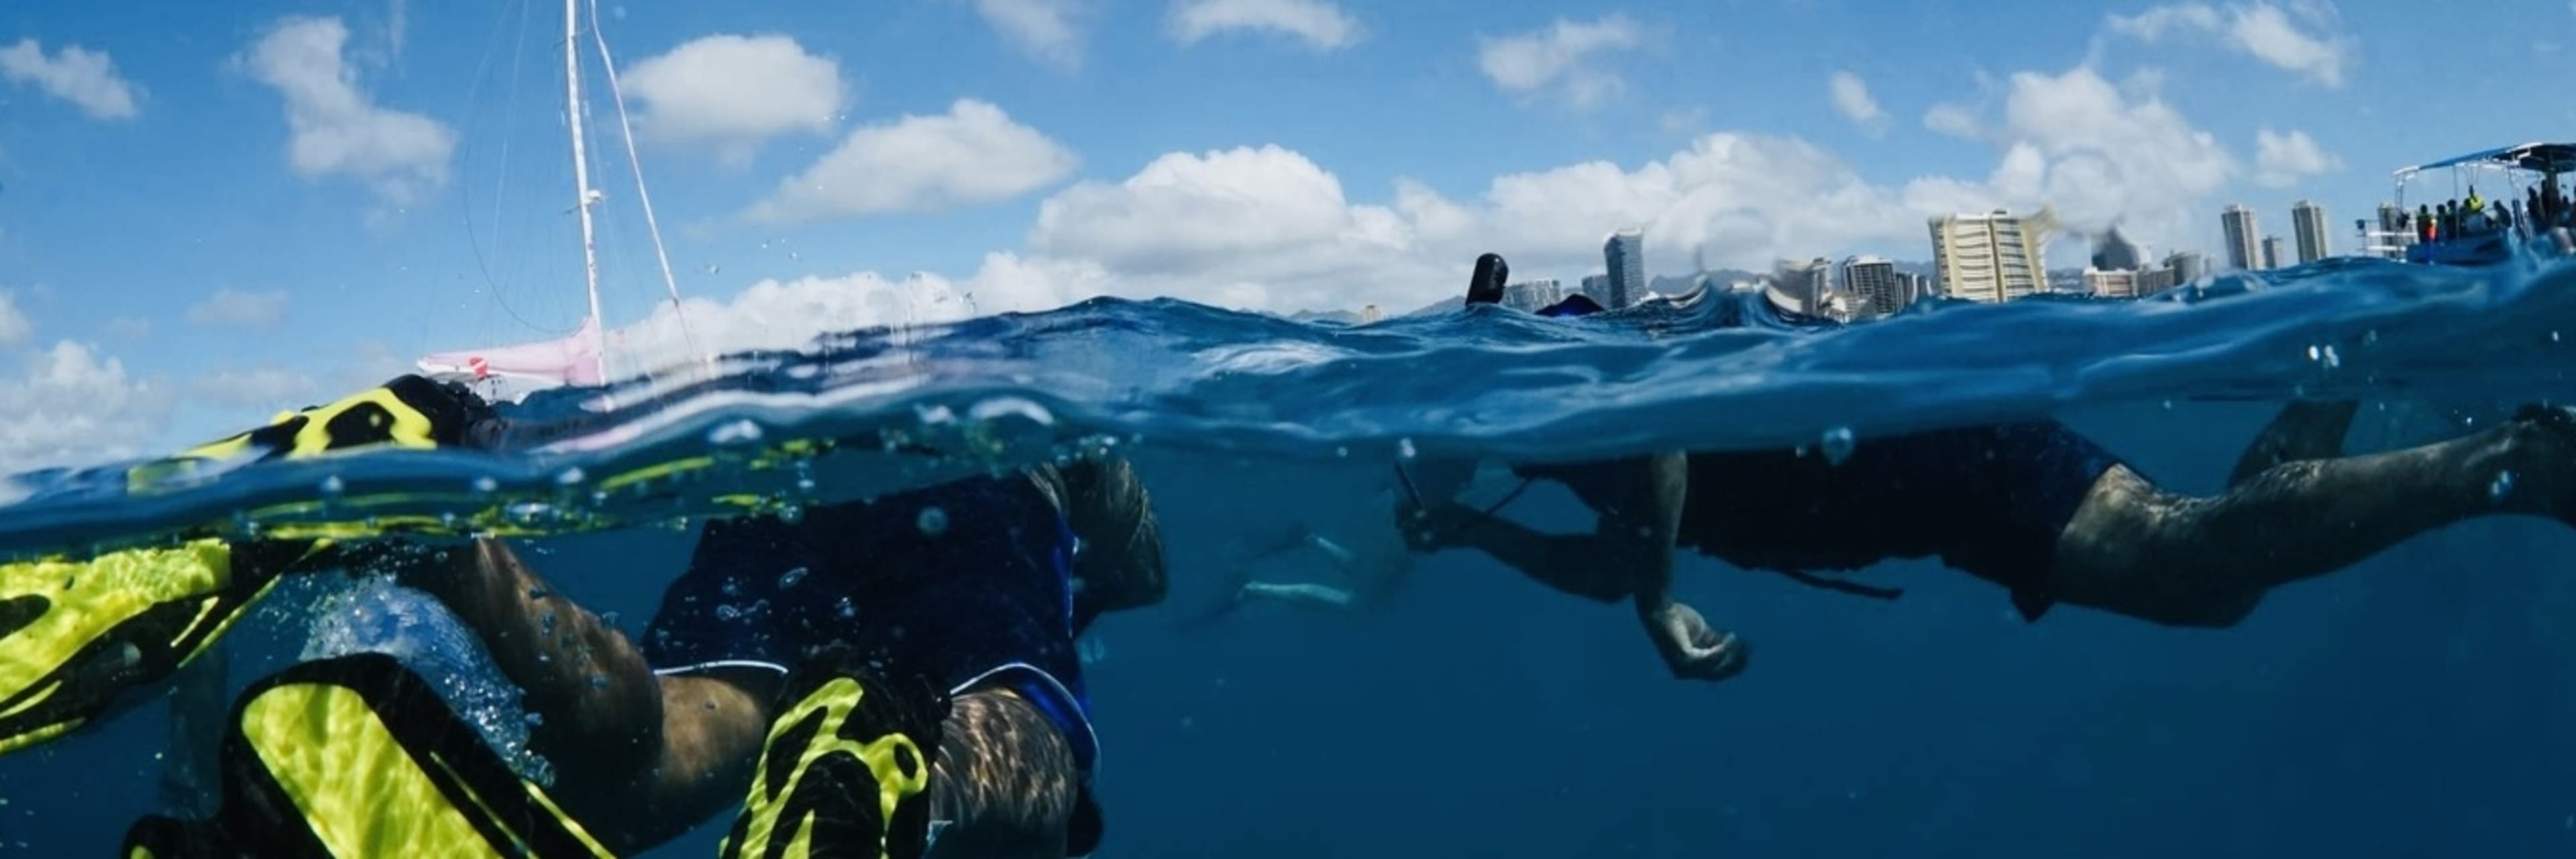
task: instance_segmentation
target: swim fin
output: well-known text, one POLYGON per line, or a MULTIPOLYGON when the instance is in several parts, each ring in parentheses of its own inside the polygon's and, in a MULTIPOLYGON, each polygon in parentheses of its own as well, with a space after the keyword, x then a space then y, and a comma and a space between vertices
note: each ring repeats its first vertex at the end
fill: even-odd
MULTIPOLYGON (((111 710, 130 690, 165 678, 208 648, 285 573, 328 549, 329 540, 246 541, 238 544, 207 535, 169 546, 124 548, 83 560, 58 556, 0 564, 0 755, 60 737, 111 710)), ((468 391, 415 376, 406 376, 332 403, 280 416, 268 425, 126 470, 128 493, 147 494, 168 490, 244 460, 295 459, 386 445, 419 448, 459 445, 489 410, 468 391)))
POLYGON ((929 778, 949 702, 946 693, 927 683, 888 680, 906 675, 882 672, 844 652, 809 661, 789 678, 785 707, 772 724, 746 799, 718 853, 725 859, 757 857, 863 857, 867 859, 917 859, 927 852, 930 837, 929 778))
POLYGON ((428 683, 385 653, 363 653, 299 664, 255 683, 235 703, 223 737, 223 805, 215 817, 198 821, 148 815, 129 828, 122 856, 167 859, 194 857, 342 857, 420 855, 467 857, 606 857, 613 856, 539 786, 521 778, 458 717, 428 683))
POLYGON ((129 549, 82 562, 51 560, 0 564, 0 755, 61 736, 115 707, 129 689, 167 677, 207 649, 288 570, 317 550, 319 546, 258 543, 238 547, 208 538, 169 548, 129 549))

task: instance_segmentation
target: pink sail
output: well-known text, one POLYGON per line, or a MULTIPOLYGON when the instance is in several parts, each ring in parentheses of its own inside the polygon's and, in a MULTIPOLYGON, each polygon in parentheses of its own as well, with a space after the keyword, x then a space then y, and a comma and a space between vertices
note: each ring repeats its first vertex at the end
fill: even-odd
POLYGON ((433 375, 457 375, 479 380, 502 378, 547 382, 555 384, 591 386, 605 382, 601 369, 602 335, 596 318, 586 318, 580 328, 571 334, 554 340, 481 349, 434 353, 418 360, 419 369, 433 375))

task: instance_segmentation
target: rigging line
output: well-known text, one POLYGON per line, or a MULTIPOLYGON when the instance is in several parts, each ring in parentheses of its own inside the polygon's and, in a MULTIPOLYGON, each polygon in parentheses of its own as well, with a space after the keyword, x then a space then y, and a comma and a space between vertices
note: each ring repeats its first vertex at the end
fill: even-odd
POLYGON ((613 102, 616 107, 623 140, 661 272, 686 348, 702 361, 709 359, 697 348, 684 315, 675 279, 646 185, 617 74, 598 16, 597 0, 590 0, 589 5, 594 39, 601 56, 613 102))
MULTIPOLYGON (((565 0, 565 30, 564 51, 567 91, 566 108, 571 124, 571 138, 578 195, 575 208, 581 224, 586 285, 590 307, 590 320, 595 330, 604 328, 601 321, 595 239, 591 209, 593 194, 588 177, 588 162, 580 120, 582 103, 578 67, 578 0, 565 0)), ((594 370, 604 378, 606 374, 604 348, 594 354, 594 370)))
MULTIPOLYGON (((492 274, 480 237, 474 230, 471 190, 474 183, 460 182, 460 192, 466 199, 463 208, 470 250, 489 296, 506 314, 525 328, 548 333, 565 333, 571 330, 548 327, 535 323, 513 307, 492 274)), ((517 86, 506 87, 509 102, 504 114, 504 125, 500 148, 501 175, 493 202, 494 210, 491 222, 495 227, 495 248, 497 252, 503 206, 507 201, 510 144, 515 134, 516 106, 521 92, 517 86)), ((517 44, 514 48, 511 81, 517 81, 523 70, 530 4, 524 0, 517 4, 521 13, 517 44)), ((478 73, 468 96, 469 104, 479 100, 479 93, 489 75, 478 73)), ((482 72, 490 71, 492 51, 488 44, 482 72)), ((473 140, 473 122, 469 121, 467 141, 473 140)), ((501 24, 496 23, 494 37, 496 43, 501 24)))

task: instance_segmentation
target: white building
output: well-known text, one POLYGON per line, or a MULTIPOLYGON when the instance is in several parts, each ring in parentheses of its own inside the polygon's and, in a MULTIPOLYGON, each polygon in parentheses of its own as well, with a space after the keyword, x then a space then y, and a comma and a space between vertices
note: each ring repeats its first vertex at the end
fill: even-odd
POLYGON ((1938 287, 1947 297, 1985 302, 2005 301, 2039 293, 2048 288, 2044 266, 2046 242, 2057 226, 2054 208, 2044 208, 2030 216, 2015 216, 2002 209, 1982 214, 1956 214, 1929 219, 1938 287))

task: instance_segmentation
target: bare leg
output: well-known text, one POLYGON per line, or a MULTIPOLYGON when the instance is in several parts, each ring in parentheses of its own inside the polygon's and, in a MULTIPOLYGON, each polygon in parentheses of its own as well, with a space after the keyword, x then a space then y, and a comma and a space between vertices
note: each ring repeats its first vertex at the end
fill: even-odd
POLYGON ((1257 581, 1247 581, 1237 589, 1236 601, 1263 600, 1301 607, 1324 610, 1338 614, 1349 614, 1355 610, 1356 598, 1350 590, 1314 583, 1277 583, 1257 581))
POLYGON ((2238 486, 2276 466, 2295 461, 2330 459, 2342 456, 2344 439, 2358 411, 2359 401, 2339 400, 2335 401, 2291 401, 2264 429, 2242 454, 2228 482, 2230 488, 2238 486))
POLYGON ((2124 467, 2113 467, 2098 480, 2059 540, 2054 559, 2060 599, 2167 624, 2222 627, 2240 620, 2271 587, 2337 571, 2420 533, 2475 516, 2501 514, 2576 516, 2576 426, 2562 413, 2516 420, 2467 437, 2410 449, 2350 458, 2297 461, 2274 467, 2216 497, 2186 497, 2163 491, 2124 467))

